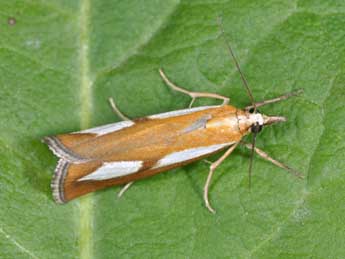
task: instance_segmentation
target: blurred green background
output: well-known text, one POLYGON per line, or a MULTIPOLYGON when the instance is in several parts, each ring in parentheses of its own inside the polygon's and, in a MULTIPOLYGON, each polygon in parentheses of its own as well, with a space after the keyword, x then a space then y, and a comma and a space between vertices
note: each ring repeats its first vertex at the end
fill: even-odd
MULTIPOLYGON (((345 1, 295 0, 180 1, 176 0, 120 1, 82 1, 54 0, 0 1, 0 258, 323 258, 345 258, 345 220, 344 137, 345 1), (250 103, 220 35, 217 20, 218 15, 222 16, 227 39, 232 45, 257 100, 271 98, 298 88, 304 88, 303 96, 262 108, 265 114, 288 116, 288 122, 267 128, 258 137, 257 146, 306 175, 306 180, 299 180, 257 157, 254 163, 253 187, 248 189, 248 150, 240 148, 218 168, 212 185, 210 199, 218 214, 212 215, 203 207, 202 192, 209 165, 200 162, 137 182, 120 200, 115 197, 119 187, 97 192, 62 206, 54 203, 51 196, 50 182, 57 160, 40 140, 43 136, 73 131, 120 120, 110 110, 106 98, 113 96, 123 112, 133 118, 187 107, 190 98, 167 89, 157 71, 161 66, 172 81, 191 90, 213 92, 229 96, 233 105, 243 107, 250 103)), ((214 104, 218 101, 202 100, 195 105, 214 104)))

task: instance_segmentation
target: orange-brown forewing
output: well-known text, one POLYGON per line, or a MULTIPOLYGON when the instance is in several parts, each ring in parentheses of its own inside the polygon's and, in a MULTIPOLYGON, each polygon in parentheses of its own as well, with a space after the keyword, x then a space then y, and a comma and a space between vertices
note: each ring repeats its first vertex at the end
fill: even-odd
POLYGON ((189 112, 180 115, 162 116, 156 115, 121 124, 119 129, 114 130, 110 127, 105 126, 99 129, 59 135, 45 138, 46 142, 56 155, 60 157, 52 184, 54 197, 57 202, 63 203, 80 196, 109 186, 123 184, 140 179, 186 164, 215 152, 240 140, 247 131, 247 128, 240 128, 237 116, 245 113, 232 106, 216 106, 189 112), (102 169, 105 164, 117 162, 121 165, 122 161, 140 161, 140 167, 137 171, 109 179, 83 180, 94 172, 102 169), (222 148, 215 150, 209 149, 207 154, 195 152, 196 158, 187 153, 186 160, 182 161, 180 156, 185 155, 186 150, 196 150, 213 146, 222 148), (173 158, 178 157, 176 163, 164 163, 164 158, 173 158), (161 167, 158 164, 163 160, 161 167))

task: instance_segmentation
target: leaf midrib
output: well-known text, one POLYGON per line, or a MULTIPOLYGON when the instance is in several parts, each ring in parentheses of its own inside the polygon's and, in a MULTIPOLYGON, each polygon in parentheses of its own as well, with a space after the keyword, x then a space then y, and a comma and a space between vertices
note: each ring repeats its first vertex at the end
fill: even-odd
MULTIPOLYGON (((80 127, 83 129, 90 127, 90 123, 92 111, 92 83, 90 77, 89 47, 90 46, 89 42, 90 38, 89 32, 90 16, 91 5, 90 0, 84 0, 81 2, 80 11, 79 28, 80 32, 79 37, 79 47, 80 51, 79 55, 80 79, 80 127)), ((79 214, 77 213, 79 217, 79 248, 80 258, 85 259, 93 258, 92 243, 93 203, 92 195, 88 195, 88 196, 81 198, 79 202, 79 214)))

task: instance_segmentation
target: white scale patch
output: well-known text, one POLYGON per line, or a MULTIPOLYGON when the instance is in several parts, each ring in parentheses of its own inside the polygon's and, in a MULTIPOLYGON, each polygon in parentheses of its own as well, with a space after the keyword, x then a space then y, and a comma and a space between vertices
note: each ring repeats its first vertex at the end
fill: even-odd
MULTIPOLYGON (((83 130, 82 131, 74 132, 75 134, 82 133, 93 133, 98 135, 98 136, 121 130, 121 129, 129 127, 134 125, 135 123, 132 121, 121 121, 123 122, 112 123, 114 124, 109 124, 89 129, 83 130)), ((200 111, 212 108, 216 108, 220 106, 201 106, 203 107, 198 107, 180 110, 163 113, 152 115, 147 117, 147 118, 152 119, 161 119, 178 116, 189 114, 190 114, 194 112, 200 111)))
POLYGON ((159 160, 153 168, 158 168, 178 163, 182 162, 214 152, 223 148, 224 147, 229 146, 235 143, 236 142, 229 142, 231 143, 218 144, 209 146, 201 147, 194 148, 181 151, 170 154, 163 158, 159 160))
POLYGON ((104 162, 102 166, 100 167, 95 171, 79 179, 78 181, 95 180, 105 180, 120 177, 122 176, 131 174, 136 172, 139 171, 142 166, 143 162, 141 161, 119 161, 117 162, 104 162))
POLYGON ((255 113, 257 114, 250 114, 250 120, 252 120, 254 124, 255 123, 257 122, 259 125, 263 125, 264 124, 264 120, 262 115, 259 113, 255 113))
POLYGON ((178 110, 164 113, 148 116, 149 119, 164 119, 166 118, 178 116, 190 114, 194 112, 205 110, 207 109, 221 107, 219 106, 200 106, 202 107, 197 107, 193 108, 178 110))
POLYGON ((104 135, 113 132, 121 130, 121 129, 129 127, 135 124, 134 122, 130 121, 121 121, 123 122, 112 123, 114 124, 109 124, 93 128, 77 132, 73 132, 77 134, 80 133, 93 133, 99 135, 104 135))
POLYGON ((249 117, 245 116, 246 115, 241 115, 234 119, 238 120, 238 124, 252 125, 253 124, 258 123, 259 125, 263 125, 264 123, 264 119, 262 115, 263 114, 256 113, 258 114, 250 114, 249 117))

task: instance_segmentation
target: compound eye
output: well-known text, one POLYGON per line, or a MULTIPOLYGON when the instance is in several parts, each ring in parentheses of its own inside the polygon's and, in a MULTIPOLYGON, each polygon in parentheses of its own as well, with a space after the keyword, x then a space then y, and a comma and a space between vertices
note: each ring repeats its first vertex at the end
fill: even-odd
POLYGON ((259 123, 256 123, 252 125, 251 128, 251 132, 254 133, 259 133, 262 129, 262 125, 259 125, 259 123))
MULTIPOLYGON (((253 107, 249 109, 249 113, 253 114, 254 112, 254 108, 253 107)), ((260 112, 257 108, 256 113, 260 113, 260 112)))

